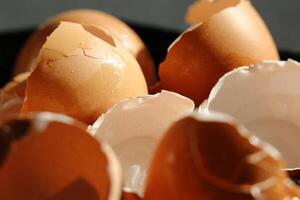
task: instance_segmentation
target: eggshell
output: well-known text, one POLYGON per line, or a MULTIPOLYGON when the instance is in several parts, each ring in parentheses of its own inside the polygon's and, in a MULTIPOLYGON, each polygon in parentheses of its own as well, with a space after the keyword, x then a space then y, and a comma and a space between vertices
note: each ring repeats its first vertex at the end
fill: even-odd
POLYGON ((107 145, 96 141, 85 131, 86 125, 76 121, 66 116, 48 113, 40 113, 30 116, 24 116, 19 119, 12 120, 1 125, 0 130, 0 141, 1 145, 0 168, 0 199, 18 200, 23 199, 58 199, 62 196, 69 197, 71 195, 79 197, 88 191, 95 191, 90 196, 96 195, 100 199, 106 199, 111 200, 120 199, 121 195, 121 176, 119 164, 114 157, 114 155, 107 145), (78 191, 74 189, 81 187, 78 191), (70 194, 71 190, 75 193, 70 194))
POLYGON ((170 125, 176 120, 184 115, 193 111, 194 105, 191 100, 175 93, 164 91, 160 94, 131 98, 123 101, 117 104, 106 113, 101 116, 88 131, 100 141, 104 141, 110 144, 120 161, 122 166, 123 171, 124 189, 128 192, 133 192, 137 193, 141 196, 143 195, 144 185, 148 172, 148 168, 149 162, 160 138, 170 125))
POLYGON ((192 115, 180 120, 171 126, 164 136, 155 153, 149 172, 144 199, 147 200, 161 200, 170 199, 174 200, 191 199, 201 199, 205 200, 220 199, 224 200, 279 199, 296 199, 300 197, 300 190, 287 176, 286 172, 282 171, 283 164, 277 151, 272 147, 262 142, 257 138, 249 134, 246 129, 242 127, 229 117, 217 114, 208 113, 200 115, 192 115))
POLYGON ((25 93, 27 82, 27 78, 28 78, 30 74, 29 72, 27 72, 19 74, 13 78, 13 80, 8 83, 3 87, 3 91, 9 94, 19 96, 17 97, 23 98, 25 97, 25 93))
POLYGON ((117 18, 104 12, 94 10, 86 9, 81 9, 77 10, 73 10, 62 13, 50 19, 37 30, 28 40, 21 51, 17 59, 14 71, 14 75, 23 72, 27 71, 32 69, 36 62, 39 51, 42 46, 46 41, 46 37, 50 35, 57 27, 61 21, 73 22, 88 25, 93 25, 101 27, 107 30, 113 34, 121 43, 125 48, 129 50, 139 63, 145 76, 147 82, 149 86, 154 84, 156 80, 155 69, 153 61, 149 52, 147 48, 139 36, 126 24, 117 18))
POLYGON ((189 6, 186 16, 186 21, 190 24, 197 24, 195 23, 203 22, 207 20, 215 14, 227 8, 236 6, 241 3, 240 2, 245 0, 220 0, 222 1, 214 0, 199 0, 194 2, 191 6, 189 6))
POLYGON ((68 185, 59 192, 52 197, 46 200, 99 200, 99 197, 96 190, 88 183, 84 180, 82 179, 78 179, 68 185))
POLYGON ((0 123, 15 115, 19 115, 23 104, 23 98, 18 97, 16 94, 12 95, 13 94, 6 93, 3 89, 1 90, 0 91, 0 123))
POLYGON ((137 194, 128 192, 123 192, 122 195, 122 199, 120 200, 141 200, 141 199, 137 194))
POLYGON ((12 116, 19 115, 22 107, 25 95, 27 77, 31 74, 27 72, 18 75, 15 77, 8 83, 2 88, 0 90, 0 122, 10 118, 12 116))
POLYGON ((226 113, 233 116, 246 126, 250 130, 264 140, 275 146, 282 154, 287 163, 288 167, 300 167, 300 161, 299 156, 300 148, 298 142, 300 139, 300 122, 299 118, 300 108, 300 64, 292 60, 286 61, 265 61, 253 66, 239 68, 223 76, 216 85, 212 91, 209 97, 206 108, 209 111, 216 111, 226 113))
POLYGON ((41 50, 38 63, 28 79, 26 93, 26 97, 22 109, 23 113, 38 111, 48 111, 66 114, 87 123, 93 123, 99 115, 106 111, 113 105, 123 99, 134 96, 147 95, 147 86, 141 70, 137 62, 127 50, 111 35, 104 30, 93 26, 83 26, 78 24, 67 22, 63 22, 48 38, 41 50))
POLYGON ((214 15, 206 21, 193 26, 179 36, 170 47, 166 59, 160 64, 159 71, 160 80, 162 89, 173 91, 188 97, 192 99, 198 105, 208 97, 210 91, 219 78, 225 73, 236 67, 257 63, 265 59, 278 59, 278 51, 270 33, 260 17, 249 1, 242 1, 236 6, 228 8, 214 15))

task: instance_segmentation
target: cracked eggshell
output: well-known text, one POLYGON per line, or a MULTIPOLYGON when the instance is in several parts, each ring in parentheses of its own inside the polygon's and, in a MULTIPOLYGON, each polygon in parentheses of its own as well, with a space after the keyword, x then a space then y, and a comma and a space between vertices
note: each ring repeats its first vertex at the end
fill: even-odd
POLYGON ((139 65, 129 52, 114 37, 103 30, 93 26, 83 26, 75 23, 63 22, 48 38, 41 50, 38 62, 35 68, 28 79, 26 93, 26 97, 22 109, 23 113, 38 111, 48 111, 66 114, 87 123, 93 123, 102 113, 106 111, 114 104, 128 97, 147 95, 147 88, 145 80, 139 65))
POLYGON ((139 63, 149 86, 153 85, 156 81, 155 69, 153 61, 151 56, 147 48, 139 36, 126 24, 117 18, 113 16, 103 12, 94 10, 84 9, 80 9, 78 10, 73 10, 62 13, 54 17, 49 20, 36 31, 28 40, 19 54, 15 65, 14 74, 16 74, 30 70, 34 67, 40 49, 45 42, 47 37, 55 30, 61 21, 73 22, 85 25, 94 25, 105 29, 112 33, 121 43, 127 50, 129 50, 139 63))
POLYGON ((193 111, 194 105, 192 100, 172 92, 163 91, 159 94, 127 99, 117 104, 106 113, 101 116, 89 129, 89 132, 100 141, 105 141, 111 146, 121 163, 123 169, 124 181, 124 189, 128 192, 135 192, 142 196, 143 196, 144 184, 148 171, 148 165, 157 144, 163 134, 173 122, 184 115, 193 111))
POLYGON ((0 130, 0 199, 18 200, 21 199, 58 199, 62 196, 71 196, 70 191, 74 192, 73 196, 80 196, 92 190, 98 199, 117 200, 121 198, 121 176, 119 164, 116 159, 112 151, 107 144, 99 143, 85 131, 86 125, 76 121, 66 116, 50 113, 40 113, 33 115, 13 119, 1 125, 0 130), (80 190, 76 191, 74 190, 80 186, 80 190))
POLYGON ((202 23, 196 24, 180 35, 174 43, 170 46, 166 59, 160 64, 159 71, 160 81, 162 89, 173 91, 193 99, 197 105, 207 98, 211 89, 222 75, 236 67, 257 63, 264 59, 268 60, 273 59, 275 60, 279 58, 277 48, 269 31, 263 21, 249 1, 242 1, 237 5, 226 9, 214 15, 210 18, 202 23))
POLYGON ((249 67, 242 67, 232 71, 222 77, 213 89, 209 97, 206 108, 201 108, 208 111, 216 111, 226 113, 234 117, 242 123, 251 131, 265 141, 272 144, 282 153, 283 157, 287 163, 288 167, 300 167, 300 161, 299 156, 300 148, 298 142, 300 139, 300 122, 299 118, 300 108, 300 64, 292 60, 286 61, 265 61, 249 67))
POLYGON ((160 200, 170 199, 174 200, 191 199, 216 199, 233 200, 292 199, 296 199, 300 198, 300 190, 287 176, 286 172, 282 171, 283 164, 280 158, 280 154, 272 147, 262 142, 255 136, 249 134, 245 128, 241 126, 228 116, 214 113, 203 113, 189 116, 174 123, 164 136, 157 148, 149 170, 144 199, 147 200, 160 200))

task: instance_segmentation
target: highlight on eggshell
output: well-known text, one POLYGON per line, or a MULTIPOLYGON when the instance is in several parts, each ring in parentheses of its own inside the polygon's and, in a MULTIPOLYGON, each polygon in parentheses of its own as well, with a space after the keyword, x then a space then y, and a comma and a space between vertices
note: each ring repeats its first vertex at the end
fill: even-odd
POLYGON ((58 27, 47 39, 41 50, 36 66, 29 77, 27 82, 26 97, 22 109, 22 113, 45 111, 63 113, 90 124, 94 122, 98 117, 116 103, 126 98, 145 95, 147 94, 147 87, 145 79, 138 64, 131 54, 121 45, 119 41, 103 29, 93 26, 83 26, 79 24, 67 22, 62 22, 58 27))
POLYGON ((48 199, 57 200, 63 197, 79 197, 85 194, 89 193, 88 197, 96 196, 99 199, 115 200, 121 198, 121 186, 122 186, 120 166, 114 154, 108 145, 103 143, 99 143, 85 131, 86 125, 66 116, 50 113, 38 113, 38 114, 12 119, 8 121, 0 126, 0 187, 0 199, 14 200, 25 199, 48 199))
POLYGON ((215 111, 225 113, 234 117, 247 127, 251 131, 263 140, 275 146, 282 154, 289 168, 300 166, 300 161, 299 156, 300 148, 298 142, 300 139, 300 122, 299 118, 300 108, 300 63, 292 60, 286 61, 264 61, 258 64, 245 67, 238 68, 224 75, 215 86, 211 92, 208 99, 207 104, 201 107, 200 111, 215 111))
MULTIPOLYGON (((164 61, 159 65, 159 73, 161 88, 179 93, 192 99, 198 105, 207 98, 211 89, 222 75, 236 67, 258 63, 262 60, 279 59, 278 51, 271 35, 265 24, 253 6, 250 1, 241 1, 238 5, 224 9, 211 17, 207 20, 194 25, 180 35, 169 48, 168 53, 164 61)), ((220 5, 217 2, 213 5, 220 5)))
POLYGON ((29 71, 33 68, 36 63, 38 55, 40 49, 46 41, 47 36, 48 36, 58 27, 59 23, 63 21, 70 22, 78 23, 84 25, 93 25, 107 30, 115 36, 120 42, 136 59, 140 65, 146 79, 148 86, 155 84, 156 80, 156 73, 154 63, 152 58, 147 48, 139 36, 135 32, 132 28, 130 28, 127 24, 115 17, 107 13, 95 10, 87 9, 79 9, 77 10, 72 10, 61 13, 55 16, 50 19, 45 23, 30 37, 21 50, 17 59, 16 64, 14 70, 14 75, 18 74, 22 72, 29 71))
POLYGON ((89 128, 89 131, 97 140, 106 142, 110 145, 116 154, 122 166, 123 172, 124 189, 128 192, 136 193, 140 196, 143 196, 144 185, 148 172, 148 166, 158 142, 164 133, 172 123, 184 115, 192 112, 194 108, 194 104, 192 100, 172 92, 164 91, 155 95, 151 95, 134 98, 130 98, 117 104, 104 114, 89 128))
POLYGON ((203 113, 201 114, 194 114, 178 121, 165 133, 156 150, 150 168, 145 191, 144 200, 161 200, 170 199, 174 200, 191 199, 221 199, 225 200, 272 199, 296 199, 300 198, 300 190, 288 177, 287 173, 281 169, 284 167, 279 152, 269 145, 260 141, 256 136, 252 135, 243 127, 231 118, 220 114, 212 113, 203 113))

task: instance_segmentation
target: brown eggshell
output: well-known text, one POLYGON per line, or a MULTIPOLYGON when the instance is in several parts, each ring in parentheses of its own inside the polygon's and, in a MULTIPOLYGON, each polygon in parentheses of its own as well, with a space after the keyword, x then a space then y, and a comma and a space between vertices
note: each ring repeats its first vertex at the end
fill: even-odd
POLYGON ((179 37, 170 47, 166 58, 164 62, 160 64, 159 73, 161 85, 161 89, 170 90, 179 93, 194 100, 198 105, 207 98, 211 89, 220 77, 225 73, 236 67, 243 66, 256 63, 262 60, 278 60, 278 52, 271 35, 263 21, 258 14, 249 1, 242 1, 237 6, 228 8, 220 12, 201 24, 198 24, 190 28, 179 37))
POLYGON ((23 104, 23 98, 20 97, 15 94, 16 93, 12 94, 6 93, 3 89, 1 90, 0 91, 0 123, 4 121, 12 116, 17 115, 19 115, 23 104))
POLYGON ((12 80, 3 87, 0 91, 0 122, 5 120, 11 116, 12 115, 16 115, 20 114, 21 107, 22 107, 25 95, 26 85, 27 79, 30 74, 31 73, 26 72, 18 75, 12 80))
POLYGON ((242 1, 240 0, 220 0, 222 1, 214 0, 198 0, 190 6, 189 6, 186 17, 186 20, 189 24, 193 24, 206 21, 207 20, 213 15, 225 9, 231 7, 236 6, 242 1))
POLYGON ((122 195, 122 199, 120 200, 141 200, 141 199, 138 195, 134 193, 128 192, 123 191, 122 195))
POLYGON ((99 197, 97 192, 88 182, 83 179, 79 179, 77 180, 76 180, 67 186, 61 191, 56 194, 52 197, 46 200, 99 200, 99 197))
POLYGON ((23 113, 38 111, 48 111, 66 114, 87 123, 93 123, 99 116, 113 105, 123 99, 147 94, 147 86, 141 70, 137 62, 127 50, 113 37, 103 30, 93 26, 82 26, 78 24, 67 22, 63 22, 49 37, 41 50, 38 63, 28 79, 27 85, 26 96, 22 110, 23 113))
POLYGON ((103 12, 98 11, 94 10, 84 9, 77 10, 73 10, 62 13, 52 18, 38 29, 28 40, 21 51, 17 59, 14 71, 14 75, 23 72, 30 70, 35 65, 36 61, 39 51, 42 46, 46 41, 46 37, 50 35, 53 30, 55 30, 61 21, 73 22, 82 24, 98 26, 108 30, 110 32, 120 41, 125 48, 129 50, 139 63, 145 76, 147 82, 149 86, 153 85, 156 81, 155 70, 154 64, 150 54, 145 45, 141 39, 130 27, 120 20, 115 17, 103 12))
POLYGON ((95 140, 85 131, 86 125, 80 123, 66 116, 48 113, 42 113, 31 116, 27 116, 20 119, 12 120, 2 125, 0 129, 1 156, 0 175, 0 199, 14 200, 27 199, 49 199, 66 195, 71 195, 70 191, 74 192, 73 196, 80 196, 88 190, 92 190, 99 199, 120 199, 121 181, 118 163, 109 162, 114 155, 107 152, 107 146, 102 145, 95 140), (74 190, 80 186, 80 190, 74 190))
POLYGON ((293 197, 300 197, 300 190, 287 178, 287 174, 281 170, 283 165, 278 152, 271 147, 260 142, 256 137, 249 135, 246 130, 238 125, 231 119, 224 116, 213 114, 204 114, 201 116, 190 116, 178 121, 167 132, 157 149, 151 166, 144 197, 145 200, 161 200, 170 199, 174 200, 191 199, 197 199, 210 200, 214 199, 233 200, 268 199, 293 199, 293 197))
POLYGON ((28 78, 30 74, 29 72, 25 72, 20 74, 19 74, 13 78, 13 80, 8 83, 3 87, 3 91, 7 93, 7 94, 16 95, 21 98, 23 98, 25 97, 25 93, 27 82, 27 78, 28 78))

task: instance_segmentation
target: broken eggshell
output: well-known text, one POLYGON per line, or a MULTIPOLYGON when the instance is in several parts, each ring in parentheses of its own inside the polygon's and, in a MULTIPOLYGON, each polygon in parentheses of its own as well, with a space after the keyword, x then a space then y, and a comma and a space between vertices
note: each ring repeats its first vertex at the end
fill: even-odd
POLYGON ((66 116, 50 113, 40 113, 35 115, 25 116, 20 118, 12 119, 1 125, 0 130, 1 156, 0 161, 0 199, 18 200, 21 199, 58 199, 62 196, 74 196, 77 192, 73 190, 81 185, 81 190, 78 191, 78 197, 85 193, 86 190, 93 191, 99 199, 116 200, 121 199, 121 173, 119 164, 115 156, 110 148, 107 144, 96 142, 85 130, 87 126, 66 116), (71 195, 70 191, 76 193, 71 195))
POLYGON ((224 115, 213 113, 203 113, 189 116, 174 123, 165 134, 158 146, 155 153, 149 169, 149 173, 145 190, 144 200, 161 200, 170 199, 174 200, 191 199, 208 199, 241 200, 286 199, 298 199, 300 196, 300 190, 288 177, 286 173, 282 170, 283 166, 280 155, 274 148, 260 141, 256 136, 249 134, 245 128, 241 126, 231 118, 224 115))
POLYGON ((249 1, 242 1, 237 5, 226 9, 214 15, 206 21, 192 26, 178 37, 169 48, 167 56, 164 61, 160 64, 159 73, 161 88, 167 90, 173 91, 188 97, 192 99, 198 105, 207 98, 211 89, 222 75, 236 67, 257 63, 265 59, 271 59, 275 60, 279 58, 277 48, 269 31, 263 21, 249 1))
POLYGON ((83 25, 67 22, 62 22, 58 27, 48 38, 41 50, 37 64, 27 81, 26 97, 22 109, 22 113, 41 111, 48 111, 66 114, 87 123, 93 123, 99 115, 106 111, 114 104, 128 97, 147 95, 147 86, 141 70, 138 64, 131 54, 111 35, 104 30, 93 26, 81 26, 83 25))
POLYGON ((191 6, 189 6, 186 16, 186 21, 190 24, 195 24, 197 23, 206 21, 215 14, 216 14, 227 8, 236 6, 242 2, 240 1, 245 1, 243 0, 199 0, 194 2, 191 6))
POLYGON ((215 86, 211 92, 206 105, 203 105, 200 110, 222 112, 230 115, 234 117, 247 127, 251 131, 263 140, 275 146, 282 154, 284 159, 287 163, 287 167, 300 167, 300 161, 299 157, 300 147, 298 143, 300 139, 300 122, 299 118, 300 108, 300 64, 292 60, 287 61, 264 61, 258 64, 247 67, 242 67, 234 70, 224 75, 215 86))
POLYGON ((8 83, 2 88, 0 90, 0 122, 10 118, 10 116, 16 115, 20 114, 24 99, 25 96, 26 84, 27 79, 30 74, 27 72, 18 75, 15 77, 8 83))
POLYGON ((138 61, 145 76, 145 77, 149 87, 154 84, 156 80, 155 69, 153 61, 150 54, 147 49, 147 48, 139 36, 126 24, 117 18, 104 12, 88 9, 79 9, 77 10, 71 10, 60 14, 50 19, 37 30, 28 40, 19 54, 16 63, 14 71, 14 75, 22 72, 29 71, 33 68, 36 63, 38 55, 40 49, 46 41, 47 36, 49 36, 58 26, 61 21, 73 22, 85 25, 94 25, 107 30, 115 36, 121 43, 138 61))
POLYGON ((9 94, 2 90, 0 90, 0 123, 4 121, 14 115, 19 115, 23 104, 23 98, 17 97, 19 96, 9 94))
POLYGON ((28 78, 30 74, 29 72, 27 72, 19 74, 16 76, 9 82, 3 87, 3 91, 7 93, 7 94, 16 95, 21 98, 23 98, 25 97, 25 93, 27 82, 27 78, 28 78))
POLYGON ((127 99, 117 104, 104 114, 89 128, 89 132, 98 140, 107 142, 113 149, 121 163, 124 177, 124 189, 128 192, 136 192, 141 196, 143 196, 144 184, 147 174, 149 161, 158 142, 164 133, 171 124, 180 117, 185 114, 192 112, 194 107, 192 100, 172 92, 163 91, 159 94, 127 99))

